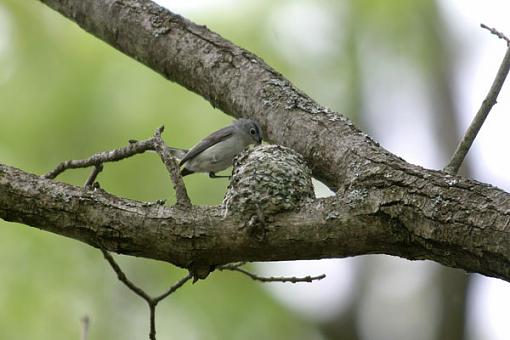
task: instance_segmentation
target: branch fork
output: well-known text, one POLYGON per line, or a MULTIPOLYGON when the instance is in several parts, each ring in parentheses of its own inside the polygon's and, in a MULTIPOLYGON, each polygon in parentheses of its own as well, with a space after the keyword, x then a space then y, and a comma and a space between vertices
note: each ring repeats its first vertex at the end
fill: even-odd
MULTIPOLYGON (((101 246, 98 246, 104 257, 110 265, 116 274, 119 280, 134 293, 146 301, 149 307, 150 328, 149 337, 150 340, 156 340, 156 335, 155 314, 158 303, 174 293, 186 283, 193 278, 193 284, 196 280, 191 270, 188 274, 172 285, 163 293, 155 297, 152 297, 141 288, 128 279, 127 275, 122 270, 111 254, 101 246)), ((217 269, 221 271, 226 270, 239 272, 256 281, 265 282, 292 282, 290 283, 307 282, 309 283, 317 280, 321 280, 327 276, 325 275, 300 277, 262 277, 241 268, 246 262, 237 263, 220 266, 217 269)))
POLYGON ((171 178, 176 195, 176 206, 185 209, 189 209, 192 205, 186 190, 180 171, 177 159, 172 153, 180 150, 168 147, 161 136, 164 130, 164 126, 160 126, 155 132, 152 138, 141 141, 131 140, 127 146, 109 151, 97 153, 86 159, 80 160, 70 160, 62 162, 53 170, 42 176, 49 179, 54 179, 63 172, 69 169, 84 168, 92 166, 94 167, 92 172, 85 183, 84 187, 92 187, 96 182, 97 177, 103 169, 103 163, 119 161, 147 151, 155 151, 159 155, 167 170, 171 178))

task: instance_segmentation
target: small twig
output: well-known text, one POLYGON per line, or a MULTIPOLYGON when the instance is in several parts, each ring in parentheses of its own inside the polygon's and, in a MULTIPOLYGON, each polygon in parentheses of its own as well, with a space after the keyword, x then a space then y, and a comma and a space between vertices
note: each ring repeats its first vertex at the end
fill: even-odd
POLYGON ((173 285, 164 293, 156 297, 152 298, 150 302, 148 301, 150 313, 150 333, 149 338, 152 340, 156 340, 155 313, 155 309, 158 303, 173 293, 187 282, 192 278, 192 274, 188 272, 188 274, 173 285))
POLYGON ((170 175, 176 195, 176 199, 177 205, 183 208, 189 209, 192 205, 186 190, 183 179, 180 173, 180 169, 176 158, 171 155, 170 149, 165 143, 162 138, 161 135, 164 129, 164 126, 162 126, 156 130, 153 138, 154 142, 155 150, 160 156, 161 159, 165 165, 170 175))
POLYGON ((100 164, 96 165, 84 185, 84 187, 89 187, 93 185, 98 175, 103 169, 103 165, 101 162, 100 164))
POLYGON ((129 289, 149 303, 152 299, 145 291, 137 286, 129 280, 120 267, 109 252, 103 248, 99 247, 104 257, 117 275, 118 279, 128 287, 129 289))
POLYGON ((295 277, 265 277, 259 276, 239 267, 246 263, 240 262, 241 263, 229 264, 223 265, 216 268, 221 271, 224 270, 236 271, 241 273, 249 277, 254 280, 262 282, 289 282, 293 283, 304 282, 310 282, 324 279, 327 275, 323 274, 317 276, 295 277))
POLYGON ((130 145, 110 151, 97 153, 86 159, 80 160, 70 160, 62 162, 53 170, 43 176, 46 178, 53 179, 66 170, 70 169, 83 168, 102 165, 102 163, 118 161, 149 150, 154 150, 154 143, 153 138, 146 140, 128 144, 130 145))
POLYGON ((480 24, 481 27, 488 30, 488 31, 497 36, 497 37, 506 41, 508 46, 510 47, 510 40, 506 35, 501 32, 482 23, 483 24, 480 24))
MULTIPOLYGON (((465 158, 475 139, 490 111, 497 101, 497 97, 502 87, 510 69, 510 48, 509 46, 500 66, 495 79, 487 95, 462 140, 457 147, 448 165, 444 169, 445 172, 452 174, 456 174, 465 158)), ((482 27, 489 29, 494 34, 508 42, 508 39, 502 34, 495 30, 482 25, 482 27)))
POLYGON ((150 316, 150 330, 149 339, 156 340, 155 314, 155 310, 158 303, 173 293, 187 282, 192 278, 192 274, 188 272, 188 274, 173 285, 165 292, 158 296, 153 298, 149 301, 146 300, 149 306, 150 316))
POLYGON ((152 138, 141 141, 130 140, 127 146, 116 149, 110 151, 97 153, 86 159, 80 160, 70 160, 60 163, 55 169, 43 176, 46 178, 53 179, 66 170, 94 166, 94 169, 85 184, 85 188, 93 185, 98 175, 103 170, 103 163, 118 161, 146 151, 156 151, 159 155, 170 175, 176 195, 177 206, 189 209, 192 205, 186 190, 180 171, 177 158, 183 157, 187 150, 168 147, 160 136, 165 127, 161 126, 156 131, 152 138))
POLYGON ((88 340, 89 329, 90 323, 90 319, 88 315, 86 315, 82 317, 80 321, 81 321, 81 334, 80 339, 83 340, 88 340))
POLYGON ((188 273, 188 274, 174 284, 165 292, 160 295, 153 298, 154 304, 155 305, 165 298, 173 293, 182 286, 193 277, 191 273, 188 273))
POLYGON ((192 278, 191 272, 171 286, 169 289, 162 294, 156 297, 151 297, 142 289, 129 280, 125 274, 109 252, 100 246, 98 246, 101 251, 103 255, 117 275, 118 279, 128 287, 132 291, 137 295, 144 299, 147 303, 149 307, 150 315, 150 325, 149 340, 156 340, 155 311, 156 307, 159 302, 167 297, 181 287, 188 281, 192 278))

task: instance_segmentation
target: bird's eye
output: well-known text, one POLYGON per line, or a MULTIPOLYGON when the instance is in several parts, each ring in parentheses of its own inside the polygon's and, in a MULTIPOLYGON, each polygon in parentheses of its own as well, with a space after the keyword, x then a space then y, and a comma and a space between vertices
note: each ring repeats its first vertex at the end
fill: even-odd
POLYGON ((250 134, 252 135, 256 135, 256 130, 253 128, 250 129, 250 134))

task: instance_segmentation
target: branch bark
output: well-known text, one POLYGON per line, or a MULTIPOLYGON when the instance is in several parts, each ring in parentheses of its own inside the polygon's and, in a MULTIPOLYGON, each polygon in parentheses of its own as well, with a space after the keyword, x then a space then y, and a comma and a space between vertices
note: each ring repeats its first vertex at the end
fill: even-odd
POLYGON ((336 197, 316 200, 299 211, 271 216, 262 239, 251 237, 242 222, 222 215, 218 207, 194 207, 186 209, 151 206, 115 197, 98 190, 90 191, 35 176, 7 166, 0 166, 0 218, 23 223, 94 244, 98 238, 110 251, 163 260, 183 267, 216 265, 237 261, 291 260, 349 256, 372 253, 383 253, 413 259, 427 259, 510 281, 510 195, 494 187, 410 164, 382 148, 341 115, 317 104, 256 56, 236 46, 214 33, 146 0, 40 0, 76 22, 86 30, 166 77, 201 95, 228 114, 238 117, 251 117, 260 122, 269 141, 290 147, 303 155, 315 176, 337 192, 336 197))
POLYGON ((263 237, 254 234, 245 227, 246 222, 233 217, 224 217, 219 207, 193 207, 189 209, 151 205, 116 197, 99 190, 88 190, 36 176, 8 166, 0 166, 0 216, 5 220, 22 223, 83 241, 94 246, 99 242, 104 247, 115 252, 167 261, 182 267, 204 267, 240 261, 270 261, 342 257, 374 253, 382 253, 413 259, 431 259, 446 265, 461 268, 510 281, 510 211, 510 196, 501 190, 466 179, 452 178, 447 182, 441 172, 422 169, 414 173, 405 173, 405 169, 396 169, 381 179, 376 176, 364 176, 365 187, 358 186, 344 195, 317 200, 298 211, 274 215, 266 224, 263 237), (384 204, 373 205, 378 196, 384 199, 384 204))

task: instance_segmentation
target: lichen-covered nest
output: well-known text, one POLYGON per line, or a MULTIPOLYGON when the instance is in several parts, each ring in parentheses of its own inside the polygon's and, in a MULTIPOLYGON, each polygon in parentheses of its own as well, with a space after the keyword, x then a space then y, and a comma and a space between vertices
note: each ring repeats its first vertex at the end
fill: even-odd
POLYGON ((311 177, 311 172, 301 155, 291 149, 277 145, 262 145, 244 151, 234 159, 232 178, 223 202, 223 207, 226 215, 253 213, 261 212, 266 215, 294 209, 315 197, 311 177))

